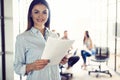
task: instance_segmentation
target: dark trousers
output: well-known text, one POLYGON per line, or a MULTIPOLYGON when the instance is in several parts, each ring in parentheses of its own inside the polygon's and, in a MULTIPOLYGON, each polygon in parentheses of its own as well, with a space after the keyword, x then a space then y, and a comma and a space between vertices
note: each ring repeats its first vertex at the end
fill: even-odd
POLYGON ((81 54, 84 64, 86 64, 86 58, 91 56, 91 54, 90 53, 85 51, 86 50, 81 50, 81 54))
POLYGON ((72 66, 71 67, 81 58, 78 56, 71 56, 68 60, 68 66, 72 66))

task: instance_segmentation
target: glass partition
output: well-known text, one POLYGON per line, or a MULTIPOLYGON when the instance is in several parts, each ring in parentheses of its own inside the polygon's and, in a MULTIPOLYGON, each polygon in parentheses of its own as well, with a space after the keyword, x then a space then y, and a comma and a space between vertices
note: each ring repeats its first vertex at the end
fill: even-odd
MULTIPOLYGON (((2 57, 1 44, 1 0, 0 1, 0 65, 2 65, 2 57)), ((2 66, 0 66, 0 80, 2 80, 2 66)))
POLYGON ((120 59, 120 0, 116 0, 118 1, 117 4, 117 23, 118 21, 117 28, 117 34, 118 32, 117 37, 117 56, 116 59, 117 57, 116 62, 117 60, 116 67, 116 71, 120 73, 120 61, 119 63, 120 59))
POLYGON ((109 61, 108 66, 113 69, 115 68, 115 27, 116 13, 116 6, 115 2, 116 4, 115 0, 108 0, 108 45, 110 49, 110 57, 109 61))
POLYGON ((109 61, 109 67, 113 69, 117 72, 120 73, 120 62, 119 64, 120 56, 120 0, 108 0, 108 47, 109 45, 111 52, 110 50, 111 56, 110 57, 111 59, 109 61), (116 26, 116 22, 117 24, 117 29, 116 26), (116 34, 118 35, 115 35, 116 34))
MULTIPOLYGON (((1 44, 1 18, 0 20, 0 65, 2 65, 2 57, 1 44)), ((2 80, 2 66, 0 66, 0 80, 2 80)))
POLYGON ((1 0, 0 1, 0 53, 1 51, 1 17, 2 19, 1 14, 1 0))

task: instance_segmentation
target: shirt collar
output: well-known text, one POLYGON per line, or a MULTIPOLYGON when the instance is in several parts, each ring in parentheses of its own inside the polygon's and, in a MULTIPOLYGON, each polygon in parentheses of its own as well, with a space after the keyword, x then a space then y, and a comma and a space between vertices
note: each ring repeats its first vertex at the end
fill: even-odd
MULTIPOLYGON (((33 27, 32 26, 31 30, 33 33, 37 33, 40 32, 37 28, 33 27)), ((48 32, 50 31, 48 30, 50 29, 46 28, 45 33, 48 32)))
POLYGON ((32 27, 31 30, 35 35, 36 33, 41 32, 39 30, 34 27, 32 27))
MULTIPOLYGON (((31 32, 35 34, 37 37, 38 35, 39 34, 42 36, 41 32, 37 29, 38 28, 33 27, 31 28, 31 32)), ((46 41, 49 35, 49 29, 47 28, 46 27, 45 32, 44 38, 46 41)))

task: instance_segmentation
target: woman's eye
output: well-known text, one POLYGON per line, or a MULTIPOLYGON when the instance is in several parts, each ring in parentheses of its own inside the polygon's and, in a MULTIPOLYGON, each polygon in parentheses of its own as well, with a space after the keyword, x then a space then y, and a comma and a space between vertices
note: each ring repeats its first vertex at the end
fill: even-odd
POLYGON ((47 14, 47 12, 45 11, 43 11, 43 14, 47 14))
POLYGON ((39 12, 37 11, 33 12, 36 14, 39 12))

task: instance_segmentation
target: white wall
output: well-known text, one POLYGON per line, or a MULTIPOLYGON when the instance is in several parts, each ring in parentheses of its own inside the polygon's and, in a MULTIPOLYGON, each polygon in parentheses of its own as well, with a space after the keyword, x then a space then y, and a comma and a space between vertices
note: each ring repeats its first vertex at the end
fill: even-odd
POLYGON ((5 42, 6 56, 6 80, 13 80, 14 78, 13 72, 14 74, 13 69, 13 56, 12 58, 13 54, 13 2, 12 4, 13 0, 4 0, 4 9, 5 23, 5 42))
POLYGON ((84 31, 87 30, 90 32, 90 35, 93 41, 96 46, 107 46, 106 39, 107 39, 107 35, 106 31, 107 27, 107 0, 73 0, 48 0, 50 4, 51 12, 51 29, 56 29, 61 35, 62 37, 64 29, 65 30, 68 30, 69 34, 69 37, 76 40, 75 47, 77 47, 81 48, 82 46, 82 42, 84 34, 84 31))
POLYGON ((4 0, 4 8, 6 9, 4 9, 5 23, 5 36, 6 42, 5 40, 6 46, 6 51, 14 52, 13 51, 13 7, 12 0, 4 0))
MULTIPOLYGON (((108 46, 110 49, 110 53, 114 53, 115 49, 115 38, 113 32, 114 34, 113 28, 115 27, 116 11, 116 0, 74 0, 48 0, 50 4, 51 12, 51 29, 55 29, 59 32, 61 36, 63 36, 63 32, 64 30, 68 30, 69 34, 69 37, 76 40, 75 47, 79 47, 81 50, 82 46, 82 41, 85 29, 86 30, 88 30, 93 41, 96 46, 108 46), (108 1, 108 3, 106 2, 108 1), (108 11, 107 9, 108 7, 108 11)), ((120 14, 119 16, 120 10, 120 1, 118 1, 118 23, 120 23, 120 14)), ((118 51, 117 49, 118 53, 120 53, 119 44, 118 45, 117 44, 118 51)), ((119 43, 119 39, 118 38, 118 43, 119 43)), ((119 28, 119 25, 118 26, 119 28)), ((119 31, 118 32, 119 34, 119 31)))

